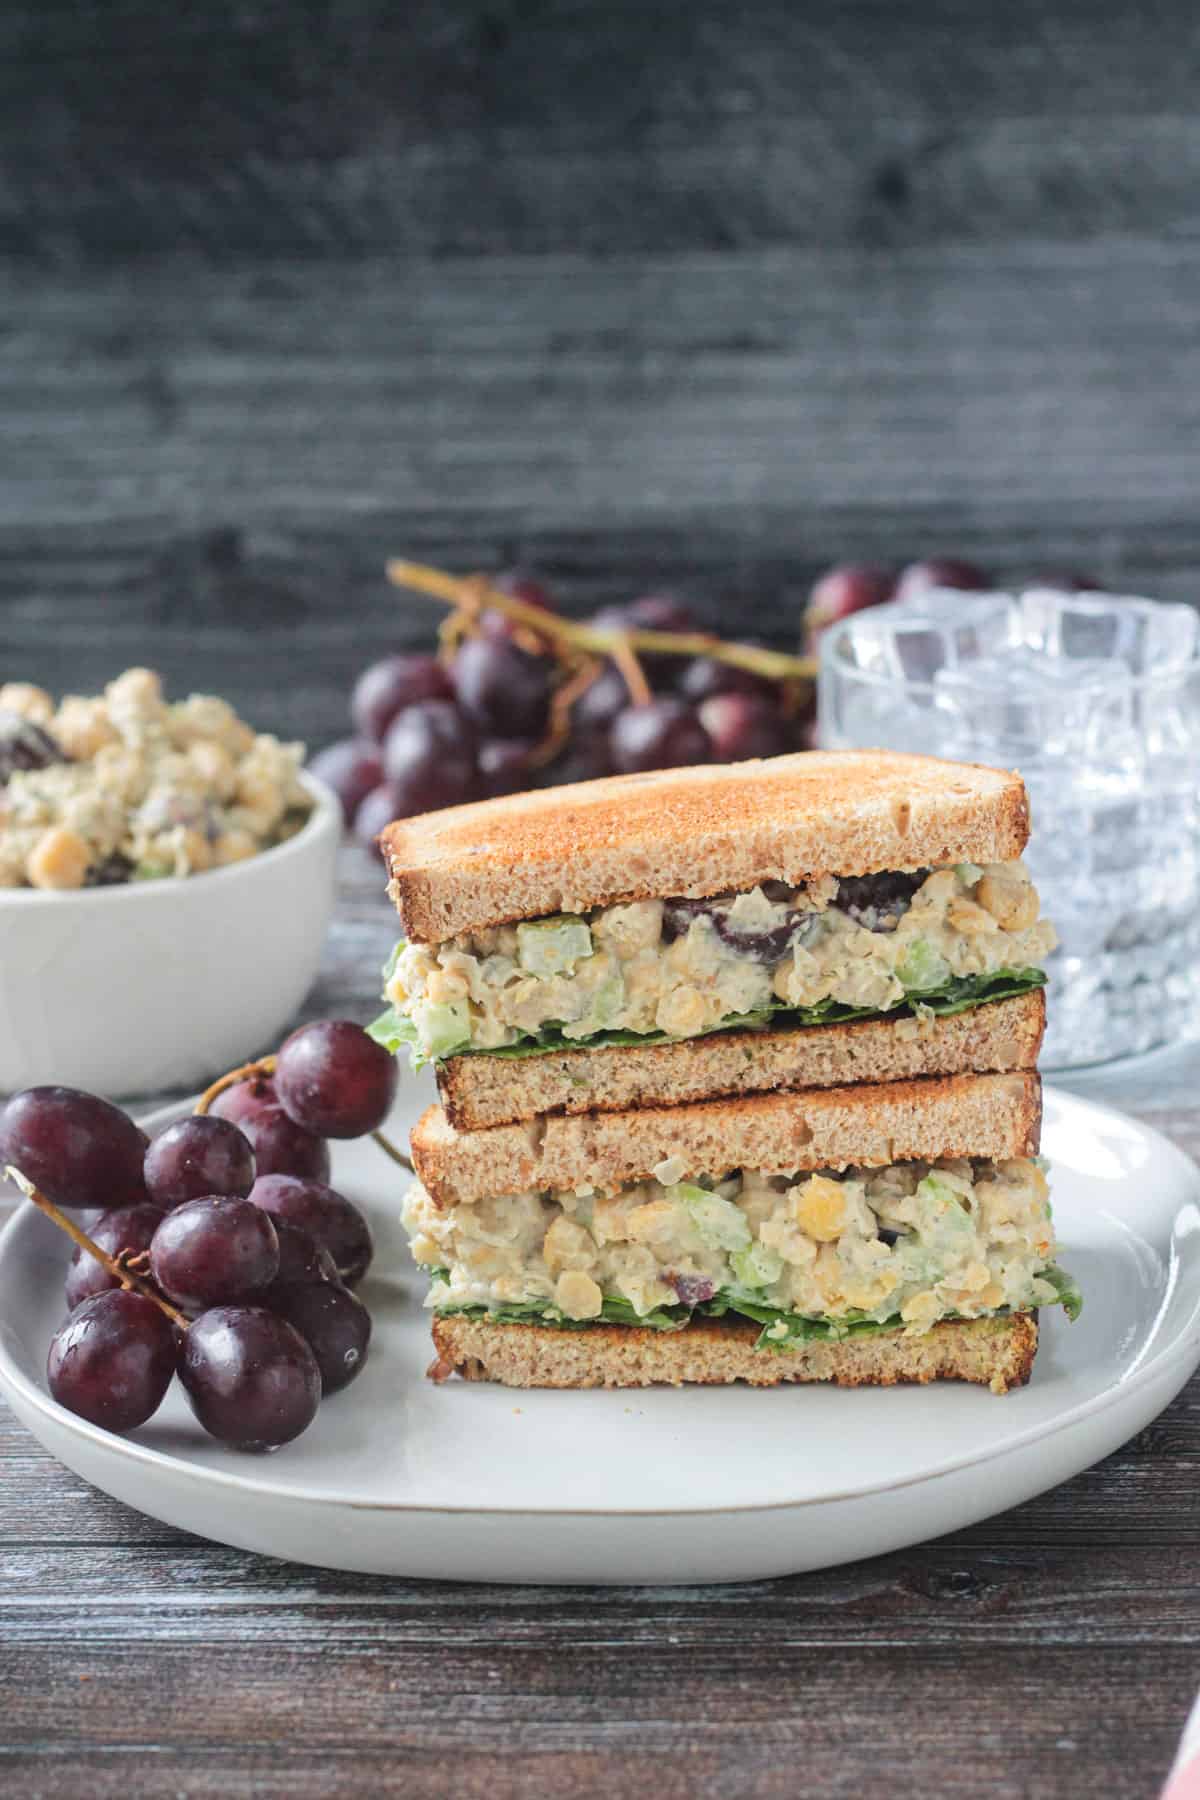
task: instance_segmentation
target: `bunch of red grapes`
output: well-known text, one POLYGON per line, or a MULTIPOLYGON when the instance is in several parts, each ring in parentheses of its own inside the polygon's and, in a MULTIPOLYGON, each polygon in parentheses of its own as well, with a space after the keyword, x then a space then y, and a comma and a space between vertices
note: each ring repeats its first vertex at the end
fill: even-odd
MULTIPOLYGON (((311 767, 339 795, 347 824, 368 846, 391 819, 514 792, 542 782, 558 783, 708 762, 730 762, 807 747, 812 711, 796 715, 779 683, 713 658, 655 653, 638 656, 653 693, 648 703, 635 704, 623 673, 610 660, 570 707, 568 739, 544 768, 530 762, 547 734, 552 696, 563 674, 548 641, 494 609, 481 614, 479 633, 461 642, 447 663, 424 653, 391 656, 365 669, 353 690, 352 715, 356 735, 333 744, 314 758, 311 767)), ((678 597, 656 594, 600 610, 588 622, 600 629, 688 633, 706 630, 678 597)), ((548 613, 555 609, 543 584, 512 572, 494 583, 502 592, 548 613)))
MULTIPOLYGON (((319 752, 310 766, 339 796, 347 824, 368 847, 390 820, 530 787, 707 762, 738 761, 814 747, 812 694, 799 706, 781 683, 710 656, 639 654, 639 662, 653 692, 648 703, 636 703, 621 669, 611 660, 570 705, 568 737, 548 762, 542 760, 553 694, 564 673, 547 637, 495 610, 482 612, 477 634, 464 639, 447 662, 426 654, 393 655, 364 669, 353 691, 353 735, 319 752)), ((987 572, 960 558, 938 556, 894 569, 852 562, 828 569, 813 585, 802 626, 806 653, 812 655, 827 626, 852 613, 932 588, 987 589, 993 584, 987 572)), ((608 631, 648 630, 677 634, 706 630, 683 601, 672 595, 655 594, 600 610, 587 623, 608 631)), ((555 610, 547 588, 527 575, 512 571, 493 582, 500 591, 548 614, 555 610)), ((1042 576, 1043 584, 1068 590, 1098 589, 1101 585, 1084 574, 1056 571, 1042 576)))
POLYGON ((0 1169, 11 1164, 60 1210, 103 1210, 88 1234, 119 1272, 78 1246, 65 1283, 69 1317, 51 1339, 46 1373, 52 1396, 75 1414, 114 1432, 130 1431, 153 1416, 177 1373, 196 1417, 211 1436, 244 1450, 268 1449, 292 1441, 314 1420, 321 1398, 348 1386, 366 1363, 371 1317, 354 1292, 374 1253, 369 1226, 359 1207, 329 1186, 329 1137, 352 1138, 377 1129, 391 1106, 397 1079, 395 1060, 350 1021, 323 1021, 297 1029, 280 1049, 272 1078, 247 1078, 217 1094, 209 1114, 183 1117, 150 1141, 125 1113, 104 1099, 65 1087, 36 1087, 14 1094, 0 1112, 0 1169))

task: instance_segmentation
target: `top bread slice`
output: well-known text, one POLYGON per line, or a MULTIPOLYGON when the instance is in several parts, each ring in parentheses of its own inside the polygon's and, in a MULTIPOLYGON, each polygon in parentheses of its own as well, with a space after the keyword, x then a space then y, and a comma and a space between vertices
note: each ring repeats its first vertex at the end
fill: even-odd
POLYGON ((381 836, 393 897, 409 940, 430 943, 496 924, 640 898, 705 895, 749 889, 769 879, 795 883, 816 874, 857 875, 970 861, 983 864, 1013 860, 1025 849, 1029 826, 1025 786, 1017 773, 884 750, 803 753, 730 765, 693 767, 593 781, 462 806, 394 822, 381 836))
POLYGON ((1040 1141, 1041 1087, 1037 1074, 1027 1072, 946 1077, 770 1094, 668 1107, 643 1107, 621 1112, 550 1116, 474 1132, 455 1132, 440 1106, 429 1107, 412 1132, 411 1149, 417 1175, 439 1209, 474 1203, 511 1193, 597 1187, 609 1191, 648 1178, 663 1161, 675 1161, 675 1181, 741 1169, 784 1172, 956 1157, 998 1160, 1035 1155, 1040 1141))

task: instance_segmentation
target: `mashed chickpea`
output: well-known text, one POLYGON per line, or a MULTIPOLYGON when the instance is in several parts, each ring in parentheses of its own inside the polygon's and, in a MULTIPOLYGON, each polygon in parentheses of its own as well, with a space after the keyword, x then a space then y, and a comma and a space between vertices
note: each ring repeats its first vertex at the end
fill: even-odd
MULTIPOLYGON (((1052 1303, 1061 1292, 1046 1176, 1037 1159, 950 1159, 794 1175, 741 1170, 684 1182, 646 1181, 607 1193, 525 1192, 439 1208, 420 1184, 408 1193, 402 1214, 416 1262, 439 1273, 426 1304, 437 1311, 471 1307, 495 1313, 514 1308, 580 1323, 600 1316, 606 1301, 626 1305, 643 1318, 658 1308, 723 1303, 735 1311, 749 1304, 754 1318, 808 1319, 840 1327, 901 1323, 915 1336, 946 1317, 975 1318, 1004 1309, 1020 1311, 1052 1303)), ((677 1173, 672 1162, 658 1165, 664 1177, 677 1173)))
POLYGON ((165 701, 157 673, 134 667, 109 683, 101 696, 66 695, 56 707, 45 690, 23 681, 0 684, 0 887, 67 889, 195 874, 243 859, 286 839, 302 826, 312 804, 299 778, 304 747, 252 731, 222 699, 197 694, 175 704, 165 701))

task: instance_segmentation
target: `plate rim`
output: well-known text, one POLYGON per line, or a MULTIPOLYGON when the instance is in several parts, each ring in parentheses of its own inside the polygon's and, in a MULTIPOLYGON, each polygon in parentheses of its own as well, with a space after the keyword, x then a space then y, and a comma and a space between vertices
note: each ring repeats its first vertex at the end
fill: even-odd
MULTIPOLYGON (((1127 1376, 1056 1417, 1030 1426, 984 1448, 962 1452, 904 1478, 882 1478, 832 1492, 769 1501, 644 1507, 449 1505, 407 1500, 366 1500, 348 1493, 300 1487, 287 1490, 249 1475, 211 1468, 105 1430, 69 1412, 26 1376, 9 1353, 6 1332, 0 1327, 0 1391, 11 1400, 15 1392, 28 1409, 48 1420, 52 1427, 80 1438, 103 1454, 126 1459, 158 1472, 275 1503, 380 1514, 509 1519, 546 1518, 662 1519, 771 1513, 838 1505, 918 1488, 1022 1452, 1044 1438, 1069 1431, 1135 1395, 1193 1354, 1200 1362, 1200 1282, 1190 1310, 1171 1339, 1127 1376)), ((1048 1084, 1042 1096, 1102 1119, 1132 1123, 1160 1153, 1165 1152, 1194 1183, 1200 1201, 1200 1165, 1155 1127, 1131 1114, 1048 1084)), ((43 1216, 25 1200, 0 1231, 0 1265, 10 1253, 19 1235, 43 1216)), ((165 1124, 191 1107, 186 1098, 138 1116, 142 1126, 165 1124)))

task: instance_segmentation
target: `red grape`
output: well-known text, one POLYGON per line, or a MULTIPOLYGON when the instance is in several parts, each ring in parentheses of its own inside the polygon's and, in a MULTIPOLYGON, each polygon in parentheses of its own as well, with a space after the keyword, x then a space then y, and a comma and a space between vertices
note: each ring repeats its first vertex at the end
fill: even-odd
POLYGON ((223 1305, 203 1312, 186 1331, 178 1370, 197 1420, 211 1436, 243 1450, 264 1450, 291 1441, 307 1428, 317 1413, 321 1395, 321 1372, 309 1344, 287 1321, 260 1305, 223 1305))
POLYGON ((782 754, 791 749, 791 733, 777 706, 768 700, 746 694, 717 694, 699 706, 699 718, 712 743, 712 753, 715 761, 730 762, 782 754))
POLYGON ((545 658, 533 656, 511 641, 480 636, 464 640, 455 655, 451 671, 459 704, 481 731, 491 736, 539 738, 545 728, 550 694, 550 665, 545 658))
POLYGON ((172 1123, 152 1142, 145 1158, 144 1175, 150 1201, 166 1211, 193 1199, 215 1195, 245 1197, 253 1186, 256 1172, 253 1150, 246 1135, 227 1119, 218 1116, 189 1115, 172 1123))
MULTIPOLYGON (((557 611, 544 584, 522 570, 510 570, 493 579, 492 585, 498 590, 527 605, 552 614, 557 611)), ((526 635, 533 633, 539 643, 545 643, 545 634, 539 634, 533 625, 513 619, 496 609, 488 609, 481 614, 479 622, 482 633, 493 640, 513 639, 519 634, 526 635)))
POLYGON ((275 1226, 265 1211, 248 1200, 214 1197, 191 1200, 165 1216, 150 1243, 150 1265, 153 1277, 165 1294, 185 1310, 193 1313, 211 1305, 242 1300, 265 1290, 278 1276, 280 1256, 275 1226))
POLYGON ((279 1268, 275 1280, 262 1296, 262 1303, 270 1305, 273 1292, 286 1287, 338 1281, 337 1269, 330 1254, 306 1231, 285 1221, 281 1216, 272 1215, 279 1247, 279 1268))
POLYGON ((378 746, 364 737, 336 741, 317 754, 308 764, 309 771, 332 789, 341 804, 345 826, 351 829, 365 797, 383 781, 383 764, 378 746))
MULTIPOLYGON (((652 593, 629 603, 606 606, 593 615, 590 623, 601 630, 633 630, 640 629, 676 634, 696 632, 700 628, 693 614, 684 602, 672 594, 652 593)), ((673 674, 682 659, 665 652, 646 652, 639 650, 637 654, 648 676, 655 682, 663 681, 673 674)))
POLYGON ((389 787, 397 806, 396 817, 406 817, 477 799, 480 787, 474 730, 459 708, 446 700, 434 700, 410 708, 398 719, 387 737, 384 755, 389 787))
POLYGON ((530 752, 536 747, 534 741, 527 739, 490 739, 480 745, 478 763, 483 790, 486 797, 493 798, 518 792, 529 786, 531 778, 529 763, 530 752))
POLYGON ((319 1136, 350 1139, 377 1129, 387 1117, 394 1099, 398 1080, 397 1061, 357 1024, 348 1020, 326 1020, 302 1026, 289 1036, 279 1051, 273 1080, 280 1102, 293 1120, 319 1136))
POLYGON ((669 593, 651 593, 630 602, 604 606, 593 615, 591 623, 598 628, 608 630, 640 629, 681 634, 692 633, 699 629, 694 615, 683 600, 669 593))
POLYGON ((453 689, 445 669, 435 656, 424 654, 406 654, 389 657, 371 665, 360 675, 353 692, 351 708, 356 729, 363 737, 382 743, 392 723, 405 708, 425 700, 451 698, 453 689))
POLYGON ((237 1125, 251 1143, 258 1174, 281 1173, 325 1182, 330 1174, 330 1157, 327 1144, 319 1137, 296 1124, 283 1109, 273 1082, 259 1075, 235 1084, 216 1097, 210 1109, 210 1115, 224 1118, 237 1125))
POLYGON ((252 1201, 272 1215, 306 1232, 332 1256, 340 1280, 347 1286, 354 1287, 365 1273, 374 1254, 370 1229, 362 1213, 352 1202, 324 1183, 280 1175, 259 1176, 251 1195, 252 1201))
POLYGON ((501 573, 492 583, 498 590, 523 603, 553 613, 555 608, 547 586, 524 568, 514 568, 501 573))
POLYGON ((554 779, 558 783, 578 782, 610 776, 614 771, 608 732, 586 730, 574 734, 570 742, 554 761, 550 769, 554 779))
POLYGON ((326 1396, 347 1386, 364 1367, 371 1335, 371 1317, 362 1302, 343 1285, 309 1283, 277 1288, 269 1298, 270 1307, 296 1329, 311 1348, 320 1371, 323 1392, 326 1396))
POLYGON ((272 1079, 263 1073, 247 1077, 223 1089, 211 1102, 207 1116, 221 1118, 237 1126, 249 1137, 246 1127, 247 1122, 251 1122, 265 1109, 278 1106, 278 1099, 272 1079))
POLYGON ((849 563, 833 566, 815 581, 804 616, 806 648, 812 654, 821 635, 828 626, 849 615, 885 602, 895 595, 897 578, 893 572, 875 565, 849 563))
POLYGON ((630 705, 630 694, 628 684, 616 665, 609 661, 571 707, 571 728, 582 731, 597 730, 607 731, 619 713, 630 705))
POLYGON ((387 826, 400 816, 403 801, 388 783, 384 783, 371 791, 358 807, 355 819, 355 834, 361 844, 382 861, 384 855, 377 839, 387 826))
POLYGON ((655 698, 646 705, 629 707, 614 721, 610 742, 614 763, 619 773, 635 773, 710 761, 711 748, 707 733, 693 710, 676 698, 655 698))
POLYGON ((778 700, 778 686, 761 675, 711 657, 698 657, 685 662, 675 684, 676 690, 683 698, 695 705, 718 695, 731 694, 751 695, 767 700, 778 700))
POLYGON ((973 591, 991 589, 992 583, 988 575, 975 565, 959 559, 944 557, 936 557, 908 564, 901 572, 896 592, 896 598, 909 600, 931 589, 946 588, 973 591))
MULTIPOLYGON (((124 1250, 136 1255, 146 1250, 164 1214, 160 1208, 147 1203, 110 1210, 89 1227, 89 1235, 99 1248, 115 1258, 124 1250)), ((65 1284, 66 1304, 71 1311, 87 1298, 117 1288, 120 1284, 101 1262, 81 1247, 75 1247, 65 1284)))
POLYGON ((105 1209, 144 1200, 142 1134, 127 1116, 108 1101, 68 1087, 44 1086, 25 1089, 10 1097, 0 1114, 0 1166, 13 1165, 60 1208, 105 1209))
POLYGON ((324 1181, 330 1173, 330 1152, 324 1140, 297 1125, 281 1106, 263 1110, 255 1119, 242 1127, 252 1142, 258 1174, 285 1174, 324 1181))
POLYGON ((53 1398, 73 1413, 105 1429, 122 1433, 145 1423, 159 1408, 175 1371, 177 1355, 175 1333, 171 1321, 154 1302, 130 1290, 116 1289, 87 1298, 51 1338, 47 1364, 47 1382, 53 1398))
POLYGON ((0 787, 4 787, 14 773, 39 770, 67 760, 58 742, 41 726, 6 708, 0 711, 0 787))

